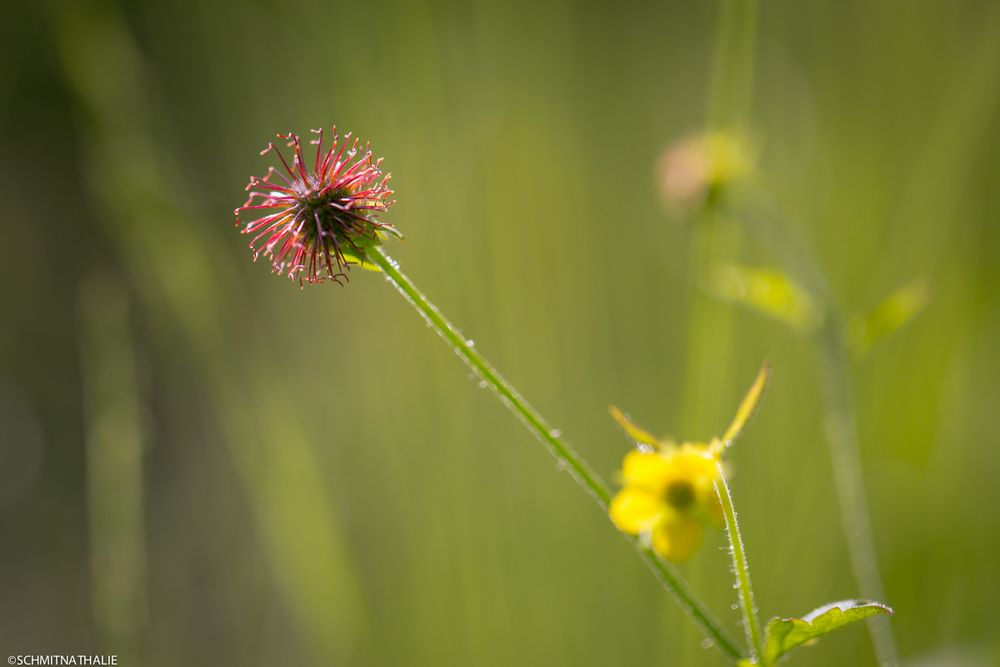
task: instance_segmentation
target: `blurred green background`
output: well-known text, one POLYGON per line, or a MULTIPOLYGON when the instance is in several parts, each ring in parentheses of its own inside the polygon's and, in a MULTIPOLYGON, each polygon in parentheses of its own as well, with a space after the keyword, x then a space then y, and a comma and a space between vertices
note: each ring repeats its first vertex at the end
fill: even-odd
MULTIPOLYGON (((259 151, 276 132, 337 124, 371 140, 392 174, 399 201, 387 215, 409 238, 388 248, 408 273, 609 480, 629 446, 606 413, 612 401, 653 431, 700 439, 720 432, 763 357, 775 368, 765 404, 731 455, 737 501, 763 616, 797 614, 858 592, 850 573, 823 427, 822 396, 813 344, 752 313, 711 301, 697 289, 693 226, 667 216, 656 192, 655 163, 665 145, 704 126, 719 6, 716 2, 639 3, 419 0, 348 3, 296 0, 27 3, 5 11, 0 72, 4 259, 0 273, 0 654, 118 653, 120 665, 723 665, 589 500, 377 275, 354 271, 350 286, 300 289, 253 262, 231 219, 249 175, 265 171, 259 151)), ((761 2, 750 123, 761 146, 758 177, 810 248, 844 312, 862 311, 914 276, 927 276, 934 295, 924 314, 851 368, 875 535, 902 655, 918 665, 998 665, 1000 510, 997 409, 1000 404, 1000 12, 995 2, 761 2)), ((684 573, 734 632, 739 631, 722 535, 714 532, 684 573)), ((867 633, 855 626, 802 651, 794 664, 874 665, 867 633)), ((723 259, 766 265, 775 260, 750 232, 723 259)))

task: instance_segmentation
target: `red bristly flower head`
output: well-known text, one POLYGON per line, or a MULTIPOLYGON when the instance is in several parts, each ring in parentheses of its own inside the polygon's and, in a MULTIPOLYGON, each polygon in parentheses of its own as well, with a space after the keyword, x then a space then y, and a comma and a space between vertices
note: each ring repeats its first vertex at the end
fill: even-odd
POLYGON ((387 185, 391 175, 381 173, 382 158, 374 159, 368 144, 359 152, 358 139, 350 140, 351 134, 339 137, 334 126, 332 143, 324 153, 322 130, 311 130, 317 136, 310 143, 316 146, 315 158, 308 164, 298 135, 291 133, 277 135, 293 153, 290 164, 277 146, 271 142, 260 154, 276 153, 280 168, 270 167, 264 177, 251 177, 246 189, 250 194, 245 204, 234 211, 237 226, 243 225, 242 233, 255 235, 250 243, 255 261, 262 254, 270 259, 274 273, 285 273, 301 285, 331 280, 341 285, 351 265, 364 262, 367 248, 378 244, 389 234, 399 236, 394 227, 376 219, 377 213, 385 211, 395 201, 388 198, 394 193, 387 185), (263 216, 247 221, 244 216, 255 214, 263 216))

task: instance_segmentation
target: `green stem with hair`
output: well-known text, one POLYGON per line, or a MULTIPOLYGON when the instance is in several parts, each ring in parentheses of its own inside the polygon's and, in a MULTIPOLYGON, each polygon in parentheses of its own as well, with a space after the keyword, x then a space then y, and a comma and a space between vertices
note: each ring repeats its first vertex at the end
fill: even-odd
POLYGON ((752 657, 765 667, 768 667, 764 650, 764 640, 753 591, 749 567, 730 491, 725 476, 723 464, 717 462, 718 476, 715 487, 722 505, 729 543, 739 600, 747 642, 751 649, 752 657))
MULTIPOLYGON (((607 515, 612 492, 607 485, 572 448, 494 367, 477 351, 473 345, 437 308, 378 246, 366 249, 366 260, 382 271, 386 278, 467 365, 489 386, 504 405, 545 447, 607 515)), ((626 537, 656 577, 701 629, 714 646, 734 662, 742 657, 736 643, 722 627, 719 622, 674 568, 660 558, 649 545, 634 537, 626 537)))

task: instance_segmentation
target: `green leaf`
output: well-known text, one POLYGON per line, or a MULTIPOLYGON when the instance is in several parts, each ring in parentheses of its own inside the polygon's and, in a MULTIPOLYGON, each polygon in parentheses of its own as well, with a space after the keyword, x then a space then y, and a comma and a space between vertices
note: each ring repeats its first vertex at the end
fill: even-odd
POLYGON ((725 264, 718 267, 711 273, 706 287, 708 292, 718 298, 746 306, 781 322, 802 333, 814 331, 822 322, 823 314, 809 293, 781 271, 773 269, 746 267, 735 264, 725 264))
POLYGON ((851 324, 851 341, 856 353, 865 354, 874 344, 900 330, 920 313, 930 300, 930 287, 926 278, 917 278, 896 290, 868 312, 854 317, 851 324))
POLYGON ((783 655, 794 648, 812 641, 845 625, 881 614, 892 615, 892 609, 881 603, 863 600, 844 600, 822 606, 800 618, 773 618, 767 623, 765 653, 767 657, 767 664, 774 664, 783 655))

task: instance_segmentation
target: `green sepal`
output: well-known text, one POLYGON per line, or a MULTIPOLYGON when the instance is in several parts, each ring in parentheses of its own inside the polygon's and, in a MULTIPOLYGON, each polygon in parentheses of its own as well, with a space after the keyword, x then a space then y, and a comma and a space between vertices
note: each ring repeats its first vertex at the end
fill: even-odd
POLYGON ((775 664, 777 660, 792 649, 815 640, 822 636, 848 624, 882 614, 889 615, 893 613, 891 608, 881 603, 863 600, 844 600, 823 605, 800 618, 773 618, 767 623, 765 646, 766 664, 775 664))
POLYGON ((377 229, 375 239, 363 236, 353 239, 353 246, 344 247, 342 243, 342 253, 345 260, 350 264, 368 271, 381 272, 380 268, 372 262, 367 260, 365 253, 370 248, 381 246, 383 242, 390 237, 401 241, 405 236, 394 226, 387 225, 377 229))
POLYGON ((392 225, 385 223, 385 226, 380 228, 377 232, 381 241, 391 236, 393 238, 402 241, 405 237, 399 229, 392 225))

